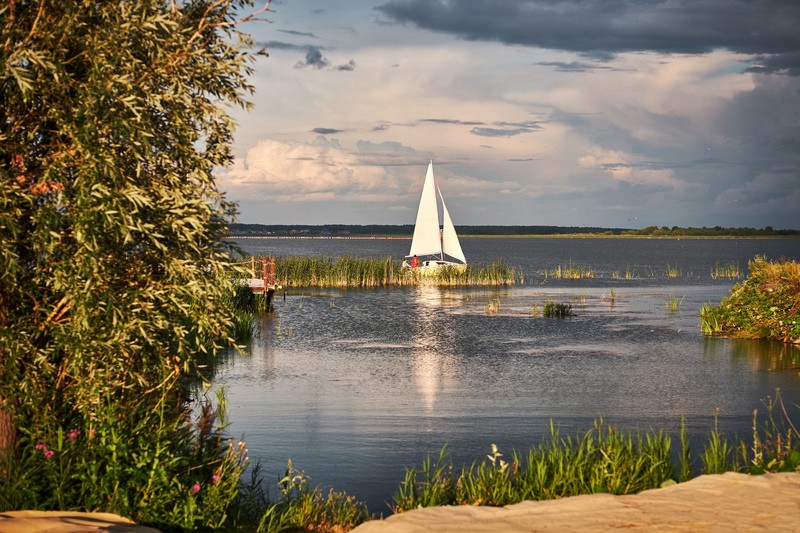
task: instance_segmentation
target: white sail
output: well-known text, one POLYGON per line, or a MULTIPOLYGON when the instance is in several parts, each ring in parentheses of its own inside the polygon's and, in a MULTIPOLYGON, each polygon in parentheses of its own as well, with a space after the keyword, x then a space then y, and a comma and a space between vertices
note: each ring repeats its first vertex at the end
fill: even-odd
POLYGON ((442 252, 447 255, 466 263, 466 259, 463 253, 455 228, 445 204, 441 191, 438 192, 442 202, 443 216, 442 252))
POLYGON ((431 161, 429 165, 423 187, 409 256, 441 255, 441 248, 438 211, 436 197, 436 191, 431 161))
POLYGON ((466 265, 466 259, 463 252, 451 218, 441 195, 441 191, 436 187, 431 162, 428 168, 422 191, 409 257, 416 256, 421 260, 425 256, 438 256, 435 260, 427 259, 424 266, 428 269, 436 269, 443 265, 453 265, 453 262, 446 260, 445 255, 450 256, 466 265), (442 202, 443 218, 443 230, 440 231, 437 193, 442 202))

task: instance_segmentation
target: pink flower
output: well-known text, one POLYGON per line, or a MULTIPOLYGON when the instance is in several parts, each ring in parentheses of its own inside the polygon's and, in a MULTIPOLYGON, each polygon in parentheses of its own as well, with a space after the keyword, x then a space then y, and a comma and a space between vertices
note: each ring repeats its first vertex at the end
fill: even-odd
POLYGON ((53 457, 55 453, 53 450, 45 450, 44 452, 44 456, 49 459, 53 457))
POLYGON ((192 488, 192 492, 196 494, 197 493, 201 490, 201 487, 199 483, 195 483, 192 488))
POLYGON ((80 430, 76 429, 72 429, 68 432, 67 436, 69 439, 74 441, 80 434, 80 430))
POLYGON ((216 484, 219 482, 220 478, 220 476, 216 473, 212 475, 212 479, 211 477, 213 483, 216 484))
POLYGON ((35 449, 40 450, 46 450, 46 446, 45 444, 40 442, 35 447, 35 449))

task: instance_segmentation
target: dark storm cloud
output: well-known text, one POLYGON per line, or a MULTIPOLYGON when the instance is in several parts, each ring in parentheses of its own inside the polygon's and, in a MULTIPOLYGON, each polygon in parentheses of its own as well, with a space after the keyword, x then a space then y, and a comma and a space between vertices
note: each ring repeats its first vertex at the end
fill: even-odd
POLYGON ((556 71, 563 72, 584 72, 601 69, 606 70, 610 70, 610 67, 597 65, 584 62, 563 62, 549 61, 547 62, 536 62, 537 65, 542 66, 553 67, 556 71))
POLYGON ((277 30, 278 32, 285 33, 290 35, 306 37, 311 37, 316 38, 316 37, 313 33, 307 32, 301 32, 293 30, 277 30))
POLYGON ((261 48, 271 49, 302 50, 306 50, 310 47, 307 45, 299 45, 282 41, 257 41, 256 45, 261 48))
POLYGON ((422 119, 418 122, 425 122, 439 124, 462 125, 467 125, 476 126, 483 125, 483 122, 474 122, 464 121, 452 119, 438 119, 433 118, 429 119, 422 119))
POLYGON ((322 135, 327 135, 339 133, 340 133, 346 130, 339 129, 319 127, 318 127, 311 130, 314 134, 315 133, 322 135))
POLYGON ((609 59, 614 53, 641 51, 695 54, 721 49, 754 56, 757 71, 800 74, 800 3, 796 0, 445 0, 390 0, 375 8, 395 22, 413 24, 424 29, 452 34, 465 39, 495 41, 509 44, 572 51, 597 59, 609 59))

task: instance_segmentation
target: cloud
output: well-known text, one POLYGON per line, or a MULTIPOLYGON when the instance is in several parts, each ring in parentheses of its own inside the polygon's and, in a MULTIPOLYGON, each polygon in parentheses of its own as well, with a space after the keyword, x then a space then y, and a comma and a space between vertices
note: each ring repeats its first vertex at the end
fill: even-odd
POLYGON ((329 135, 343 132, 344 130, 331 128, 317 127, 318 128, 313 128, 311 131, 320 135, 329 135))
POLYGON ((507 44, 571 51, 606 59, 618 53, 647 51, 662 53, 704 54, 714 50, 724 49, 754 57, 758 71, 800 75, 800 3, 792 1, 764 0, 739 1, 725 0, 617 0, 613 1, 597 0, 389 0, 375 9, 396 23, 410 23, 427 30, 452 34, 467 40, 495 41, 507 44))
POLYGON ((350 60, 348 63, 339 65, 335 68, 335 70, 342 71, 351 71, 355 70, 355 68, 356 64, 354 60, 350 60))
POLYGON ((327 67, 331 64, 327 59, 323 57, 321 49, 314 47, 309 47, 306 52, 305 59, 299 61, 295 64, 295 68, 299 68, 312 67, 316 69, 322 69, 327 67))
POLYGON ((585 72, 600 69, 610 69, 611 67, 583 62, 546 61, 536 62, 536 65, 541 66, 553 67, 555 71, 564 72, 585 72))

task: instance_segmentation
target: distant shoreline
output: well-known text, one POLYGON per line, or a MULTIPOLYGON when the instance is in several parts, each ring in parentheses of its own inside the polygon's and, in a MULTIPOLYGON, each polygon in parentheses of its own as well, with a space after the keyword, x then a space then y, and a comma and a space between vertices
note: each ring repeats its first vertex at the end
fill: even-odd
MULTIPOLYGON (((799 239, 800 235, 676 235, 594 234, 590 233, 584 234, 574 233, 576 234, 539 234, 517 235, 495 235, 491 234, 481 235, 459 235, 460 239, 478 238, 519 239, 551 239, 555 238, 572 239, 656 239, 679 240, 722 239, 780 240, 785 239, 799 239)), ((396 236, 368 235, 336 236, 308 235, 227 235, 224 239, 272 239, 295 240, 411 240, 411 236, 400 235, 396 236)))

